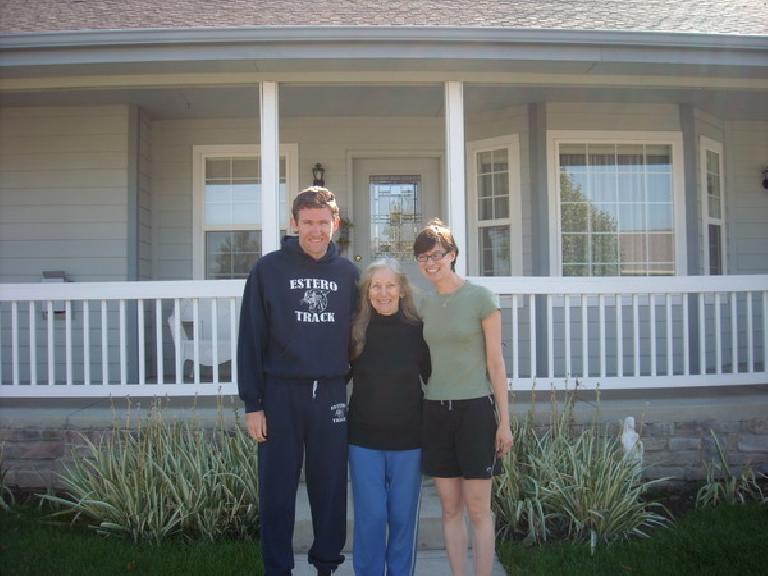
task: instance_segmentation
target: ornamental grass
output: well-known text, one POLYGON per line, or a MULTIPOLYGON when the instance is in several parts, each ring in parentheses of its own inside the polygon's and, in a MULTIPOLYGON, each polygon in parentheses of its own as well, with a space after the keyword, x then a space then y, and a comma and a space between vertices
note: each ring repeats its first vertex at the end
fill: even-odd
POLYGON ((209 541, 225 538, 253 539, 256 535, 258 524, 258 486, 256 446, 239 424, 237 414, 234 426, 226 426, 219 403, 217 423, 213 429, 206 428, 194 417, 180 421, 167 421, 160 403, 156 402, 146 416, 139 418, 135 426, 130 426, 130 416, 123 427, 117 423, 96 442, 82 435, 84 446, 72 451, 72 458, 61 475, 65 493, 58 495, 42 495, 43 499, 58 508, 51 516, 70 518, 71 522, 85 523, 103 534, 123 535, 135 542, 146 541, 157 543, 172 536, 187 540, 203 539, 209 541))
POLYGON ((662 505, 647 502, 644 497, 651 486, 668 479, 647 481, 642 478, 642 470, 635 459, 625 457, 619 435, 597 424, 598 410, 591 425, 577 428, 572 421, 576 392, 567 392, 563 406, 552 394, 552 414, 549 425, 540 430, 534 425, 535 400, 526 418, 514 423, 515 445, 503 461, 503 473, 494 480, 493 503, 499 537, 506 539, 522 538, 527 544, 539 544, 552 539, 589 542, 593 554, 598 545, 636 536, 647 536, 647 529, 669 525, 670 521, 662 505))

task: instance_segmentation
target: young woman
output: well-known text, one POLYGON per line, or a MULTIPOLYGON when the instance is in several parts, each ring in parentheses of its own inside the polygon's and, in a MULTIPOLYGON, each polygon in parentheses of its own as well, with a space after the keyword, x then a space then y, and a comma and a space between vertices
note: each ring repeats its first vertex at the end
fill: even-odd
POLYGON ((499 457, 509 451, 513 442, 509 421, 507 379, 501 347, 501 315, 497 296, 483 287, 470 283, 455 272, 455 262, 459 251, 451 232, 439 219, 434 219, 417 235, 413 250, 421 272, 434 286, 436 293, 425 297, 420 308, 424 324, 424 337, 430 348, 433 370, 425 393, 422 449, 424 473, 434 477, 442 508, 443 532, 453 576, 465 576, 468 540, 464 520, 465 506, 474 529, 473 549, 476 576, 491 575, 494 552, 495 529, 491 512, 492 476, 499 471, 499 457))
POLYGON ((353 562, 355 574, 359 576, 411 576, 415 562, 416 534, 421 483, 421 451, 422 383, 426 383, 430 370, 429 352, 422 335, 422 324, 417 315, 409 282, 396 260, 386 259, 372 263, 361 276, 359 306, 352 330, 352 362, 353 388, 348 419, 349 433, 349 458, 354 504, 354 545, 353 562))

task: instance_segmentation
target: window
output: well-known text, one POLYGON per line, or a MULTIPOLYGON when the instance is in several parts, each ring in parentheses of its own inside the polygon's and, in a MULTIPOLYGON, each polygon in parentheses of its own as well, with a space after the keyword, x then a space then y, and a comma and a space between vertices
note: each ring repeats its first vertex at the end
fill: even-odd
POLYGON ((468 163, 470 194, 470 238, 476 238, 476 245, 470 247, 469 273, 484 276, 522 275, 522 222, 519 187, 519 151, 517 135, 473 142, 469 144, 468 163))
MULTIPOLYGON (((195 236, 193 251, 195 279, 230 279, 245 278, 256 261, 262 254, 261 223, 261 162, 258 146, 194 146, 195 202, 194 206, 195 236)), ((282 229, 287 229, 289 220, 288 207, 288 197, 289 179, 295 181, 296 146, 281 146, 280 167, 280 221, 282 229)))
POLYGON ((661 134, 629 135, 627 139, 589 133, 580 138, 578 133, 550 133, 550 160, 553 167, 555 221, 552 229, 558 232, 552 244, 557 273, 564 276, 648 276, 673 275, 685 264, 680 243, 684 240, 682 212, 681 140, 677 137, 661 134))
POLYGON ((390 257, 403 262, 411 262, 413 258, 413 245, 417 232, 422 226, 420 211, 422 188, 421 175, 369 175, 370 208, 370 251, 372 258, 390 257))
POLYGON ((704 269, 706 274, 713 275, 721 275, 725 273, 724 199, 723 148, 722 144, 702 136, 700 148, 702 223, 704 234, 704 269))

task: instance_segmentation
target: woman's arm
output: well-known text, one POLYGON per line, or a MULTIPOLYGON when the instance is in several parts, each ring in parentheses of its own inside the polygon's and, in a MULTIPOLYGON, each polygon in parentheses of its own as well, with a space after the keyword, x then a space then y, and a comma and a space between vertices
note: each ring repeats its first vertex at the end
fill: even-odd
POLYGON ((497 310, 488 315, 482 322, 482 326, 485 340, 487 370, 491 380, 499 421, 496 436, 496 452, 502 455, 509 451, 513 443, 513 438, 510 428, 508 397, 508 389, 504 359, 502 354, 501 337, 501 312, 497 310))

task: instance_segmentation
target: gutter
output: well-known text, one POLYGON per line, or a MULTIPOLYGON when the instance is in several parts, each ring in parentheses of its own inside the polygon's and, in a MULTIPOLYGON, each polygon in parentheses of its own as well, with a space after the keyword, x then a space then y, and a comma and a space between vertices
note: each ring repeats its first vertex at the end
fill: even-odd
POLYGON ((94 30, 32 33, 0 33, 0 51, 7 51, 64 48, 83 48, 172 46, 287 44, 322 43, 385 44, 395 43, 486 44, 514 47, 518 45, 616 47, 670 48, 768 51, 768 35, 707 34, 682 32, 652 32, 592 30, 539 30, 483 27, 365 26, 266 26, 241 28, 143 29, 94 30))

